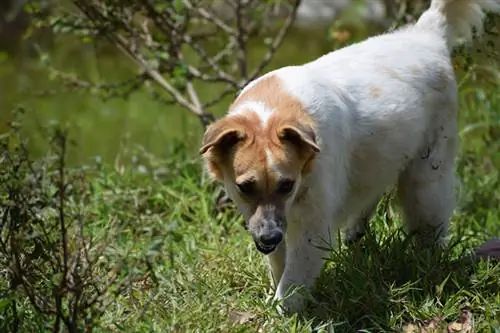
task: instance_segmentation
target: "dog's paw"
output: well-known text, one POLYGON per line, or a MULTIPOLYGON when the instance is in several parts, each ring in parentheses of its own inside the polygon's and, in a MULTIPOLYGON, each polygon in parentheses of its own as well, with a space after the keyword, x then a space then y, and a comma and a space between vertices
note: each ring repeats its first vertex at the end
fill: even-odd
POLYGON ((423 225, 419 229, 411 231, 409 235, 414 246, 418 249, 429 251, 439 251, 444 249, 448 243, 449 237, 441 231, 438 227, 434 226, 423 225))
POLYGON ((302 312, 304 310, 307 303, 307 299, 303 295, 298 292, 295 292, 285 297, 277 293, 273 299, 273 304, 275 304, 276 309, 280 315, 291 315, 302 312))
POLYGON ((344 244, 348 245, 348 246, 356 243, 362 239, 365 235, 366 233, 366 229, 364 226, 358 225, 347 227, 344 233, 344 244))

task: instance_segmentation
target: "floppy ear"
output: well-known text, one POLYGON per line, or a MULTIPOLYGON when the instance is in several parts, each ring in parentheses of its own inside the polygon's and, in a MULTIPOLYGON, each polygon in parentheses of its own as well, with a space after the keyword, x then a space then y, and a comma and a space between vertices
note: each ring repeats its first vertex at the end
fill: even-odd
POLYGON ((307 148, 312 149, 316 153, 321 150, 316 141, 316 133, 313 127, 309 125, 299 125, 295 126, 291 125, 284 125, 279 129, 278 133, 278 137, 283 141, 287 141, 293 144, 299 148, 307 148))
POLYGON ((300 124, 298 125, 283 125, 278 131, 278 136, 281 141, 288 142, 292 144, 299 154, 300 157, 303 161, 302 174, 307 174, 312 170, 316 154, 321 150, 316 140, 316 133, 313 127, 308 124, 300 124))
POLYGON ((209 126, 206 131, 203 138, 202 146, 199 151, 200 154, 204 154, 211 148, 216 148, 222 152, 231 148, 237 143, 245 138, 245 133, 241 129, 237 128, 223 128, 225 124, 221 122, 215 123, 209 126))
POLYGON ((224 118, 210 125, 205 132, 199 153, 204 156, 206 170, 211 177, 219 181, 223 181, 223 167, 225 163, 225 159, 230 150, 239 142, 246 138, 246 134, 240 124, 233 119, 224 118))

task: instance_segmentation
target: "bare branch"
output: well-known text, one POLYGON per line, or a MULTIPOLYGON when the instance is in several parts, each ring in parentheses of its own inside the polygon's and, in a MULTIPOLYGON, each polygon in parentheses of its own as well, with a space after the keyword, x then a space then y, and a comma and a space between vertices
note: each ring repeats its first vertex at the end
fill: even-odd
POLYGON ((246 41, 247 39, 246 30, 243 24, 243 5, 244 7, 243 0, 236 0, 235 7, 235 13, 237 30, 236 41, 238 47, 237 50, 237 60, 241 78, 246 81, 247 79, 247 70, 246 47, 246 41))
POLYGON ((237 34, 236 33, 233 28, 232 28, 225 23, 212 12, 207 8, 197 7, 196 7, 188 0, 183 0, 183 2, 186 6, 188 9, 196 11, 201 17, 217 26, 219 28, 226 33, 231 36, 235 36, 237 34))
POLYGON ((241 82, 239 86, 241 88, 245 86, 249 82, 255 79, 261 72, 269 63, 279 47, 282 43, 285 37, 292 26, 297 14, 298 7, 300 6, 301 0, 295 0, 292 9, 290 13, 287 17, 284 24, 283 24, 278 33, 274 38, 266 54, 263 58, 260 64, 253 70, 248 79, 241 82))
POLYGON ((195 105, 190 103, 183 97, 181 93, 165 80, 161 74, 156 70, 151 67, 146 60, 142 58, 139 54, 135 53, 127 47, 127 43, 125 39, 120 35, 116 35, 117 40, 119 41, 118 48, 138 64, 148 75, 174 98, 178 104, 193 112, 198 115, 203 115, 204 112, 195 105))
MULTIPOLYGON (((153 97, 165 103, 174 103, 205 119, 215 118, 207 114, 206 108, 219 102, 225 97, 243 87, 260 74, 269 63, 282 43, 294 20, 301 0, 293 1, 280 29, 276 30, 262 21, 269 20, 274 7, 270 4, 255 0, 232 0, 221 5, 203 6, 201 2, 190 0, 181 1, 181 7, 176 7, 171 2, 160 5, 147 0, 139 0, 129 3, 101 0, 89 2, 84 0, 71 0, 84 15, 82 26, 97 35, 103 36, 137 65, 146 76, 168 94, 169 98, 165 99, 153 91, 153 97), (258 65, 250 67, 247 51, 249 39, 255 37, 266 40, 272 37, 267 49, 258 65), (207 84, 214 82, 221 83, 221 89, 216 96, 202 102, 196 82, 201 82, 207 84), (218 50, 214 50, 211 40, 225 42, 218 50), (219 10, 218 6, 227 7, 234 17, 228 19, 226 9, 219 10), (271 36, 263 39, 262 35, 270 32, 271 36)), ((72 86, 88 88, 89 84, 77 81, 66 80, 72 86)))
POLYGON ((231 87, 226 87, 218 96, 211 100, 203 104, 203 108, 208 108, 214 105, 219 103, 222 99, 232 93, 235 93, 235 90, 231 87))

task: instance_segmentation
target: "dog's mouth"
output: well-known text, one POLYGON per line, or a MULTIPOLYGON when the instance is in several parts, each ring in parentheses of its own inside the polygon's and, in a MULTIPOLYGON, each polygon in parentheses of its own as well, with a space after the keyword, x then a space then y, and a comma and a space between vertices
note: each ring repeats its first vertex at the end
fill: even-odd
POLYGON ((258 251, 266 255, 271 253, 276 249, 277 245, 265 245, 259 242, 255 241, 254 242, 256 247, 258 251))

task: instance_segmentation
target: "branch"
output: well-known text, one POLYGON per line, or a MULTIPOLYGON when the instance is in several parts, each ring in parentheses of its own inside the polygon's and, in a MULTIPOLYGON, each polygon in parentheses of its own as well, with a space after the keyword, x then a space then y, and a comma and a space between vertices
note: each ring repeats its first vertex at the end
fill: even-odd
POLYGON ((229 26, 216 16, 213 12, 209 11, 209 9, 196 7, 188 0, 183 0, 183 2, 187 8, 191 10, 195 10, 200 16, 209 22, 213 23, 215 25, 227 34, 231 36, 235 36, 236 32, 229 26))
POLYGON ((203 104, 203 108, 208 108, 218 103, 225 97, 230 94, 235 92, 233 88, 230 86, 228 86, 216 97, 209 101, 203 104))
MULTIPOLYGON (((60 71, 50 65, 49 70, 54 77, 63 81, 63 85, 67 87, 69 91, 72 88, 76 88, 84 90, 97 91, 105 91, 109 93, 111 97, 126 97, 141 86, 147 79, 149 75, 141 73, 123 81, 107 83, 96 83, 84 80, 74 75, 60 71), (126 89, 120 93, 112 90, 121 88, 122 87, 126 87, 126 89)), ((51 89, 47 90, 42 90, 34 91, 31 95, 38 96, 47 96, 56 94, 65 89, 51 89)))
POLYGON ((243 12, 242 14, 243 9, 242 2, 245 0, 236 0, 235 12, 237 31, 236 42, 238 47, 237 50, 237 57, 238 67, 240 72, 240 76, 245 80, 247 80, 247 70, 246 47, 246 31, 243 25, 243 12))
MULTIPOLYGON (((219 63, 223 58, 230 56, 233 52, 234 54, 234 50, 236 43, 237 42, 233 39, 229 41, 224 49, 212 57, 212 58, 215 63, 219 63)), ((188 65, 188 69, 191 68, 198 71, 200 74, 199 78, 203 80, 203 78, 206 76, 202 76, 201 71, 209 69, 209 66, 205 65, 206 66, 200 66, 198 69, 188 65)))
MULTIPOLYGON (((203 61, 216 73, 216 78, 212 78, 211 81, 221 81, 233 85, 236 89, 238 85, 237 81, 224 71, 212 57, 208 55, 204 48, 199 45, 194 37, 187 34, 185 30, 181 31, 170 19, 165 19, 165 17, 158 14, 154 9, 150 3, 149 5, 145 5, 149 15, 151 15, 156 24, 159 26, 166 24, 170 30, 164 29, 162 31, 165 35, 174 37, 170 39, 178 39, 195 51, 202 61, 203 61)), ((215 19, 215 15, 211 18, 215 19)), ((175 48, 180 50, 180 47, 175 48)), ((202 79, 209 77, 205 76, 202 79)))
POLYGON ((297 11, 301 3, 301 0, 295 0, 293 5, 292 10, 285 20, 285 22, 281 28, 278 33, 274 38, 266 54, 263 58, 260 64, 253 70, 248 79, 244 80, 239 84, 239 88, 242 88, 251 81, 254 80, 269 63, 279 47, 280 47, 285 37, 291 28, 296 17, 297 11))
MULTIPOLYGON (((164 100, 165 104, 173 102, 192 112, 202 119, 203 125, 215 118, 204 111, 208 107, 214 105, 236 90, 242 88, 259 75, 269 63, 291 28, 301 1, 294 0, 282 25, 278 30, 269 44, 266 52, 256 67, 250 73, 247 50, 247 44, 255 28, 261 32, 266 15, 259 19, 252 19, 254 12, 261 12, 262 8, 268 10, 268 4, 255 0, 229 0, 235 17, 231 24, 214 12, 213 8, 207 8, 193 0, 181 0, 184 7, 182 11, 177 11, 171 4, 160 10, 150 0, 138 0, 132 4, 119 5, 102 2, 97 3, 80 0, 71 0, 96 28, 91 30, 99 32, 136 64, 140 67, 144 74, 167 92, 171 99, 164 100), (208 31, 221 33, 227 37, 227 44, 213 56, 205 46, 208 37, 202 38, 191 29, 191 23, 196 22, 203 25, 202 35, 206 35, 208 31), (194 80, 223 83, 227 85, 216 97, 207 102, 202 102, 194 86, 194 80), (187 83, 179 89, 171 80, 163 76, 162 72, 170 72, 181 64, 187 71, 187 83), (149 57, 150 52, 155 54, 160 52, 169 54, 167 58, 159 57, 160 65, 151 64, 149 57), (189 47, 197 58, 199 63, 185 61, 185 46, 189 47), (226 64, 221 61, 227 57, 234 59, 237 66, 237 75, 232 68, 225 70, 226 64), (166 41, 155 40, 147 25, 149 21, 166 41), (135 12, 146 15, 146 19, 137 21, 131 13, 135 12)), ((159 95, 155 99, 162 99, 159 95)))
POLYGON ((141 55, 127 47, 127 42, 122 36, 117 34, 116 37, 119 42, 117 45, 120 50, 128 56, 140 66, 150 77, 153 80, 172 96, 176 101, 180 105, 191 111, 199 116, 204 114, 203 110, 202 110, 195 105, 188 102, 177 89, 167 82, 159 72, 151 67, 145 59, 141 55))

